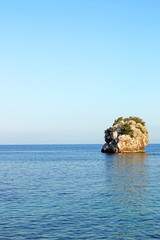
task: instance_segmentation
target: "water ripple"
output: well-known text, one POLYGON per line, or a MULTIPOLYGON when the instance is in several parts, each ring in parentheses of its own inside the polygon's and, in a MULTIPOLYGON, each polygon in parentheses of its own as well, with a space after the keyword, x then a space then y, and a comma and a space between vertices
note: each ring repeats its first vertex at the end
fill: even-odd
POLYGON ((51 239, 55 240, 78 239, 123 239, 130 240, 134 239, 138 240, 155 238, 160 239, 159 228, 160 230, 160 193, 159 189, 160 176, 159 172, 160 166, 160 145, 149 145, 146 150, 146 154, 101 154, 101 145, 39 145, 35 146, 0 146, 0 227, 1 239, 51 239))

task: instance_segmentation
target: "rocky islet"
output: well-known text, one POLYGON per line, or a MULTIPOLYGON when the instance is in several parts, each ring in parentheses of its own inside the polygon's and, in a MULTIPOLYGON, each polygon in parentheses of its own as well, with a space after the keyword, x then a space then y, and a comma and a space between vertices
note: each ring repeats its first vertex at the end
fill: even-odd
POLYGON ((144 152, 149 140, 149 137, 148 132, 146 128, 145 123, 141 118, 136 117, 132 117, 126 118, 121 117, 114 121, 113 126, 105 130, 105 142, 106 142, 103 146, 101 150, 101 152, 111 153, 132 152, 144 152))

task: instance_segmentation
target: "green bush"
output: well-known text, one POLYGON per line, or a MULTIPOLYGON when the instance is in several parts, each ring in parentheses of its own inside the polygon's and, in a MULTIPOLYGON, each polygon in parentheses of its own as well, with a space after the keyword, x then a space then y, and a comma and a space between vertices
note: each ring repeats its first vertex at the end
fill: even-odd
POLYGON ((121 135, 128 135, 133 138, 133 131, 130 126, 129 124, 125 123, 125 124, 121 126, 121 135))
POLYGON ((114 125, 123 120, 124 121, 134 120, 136 123, 139 123, 143 125, 144 126, 145 126, 145 122, 140 118, 139 117, 135 117, 129 116, 131 117, 127 118, 120 117, 114 121, 113 125, 114 125))
POLYGON ((137 123, 139 123, 143 125, 144 126, 145 126, 145 122, 140 118, 136 117, 129 117, 129 120, 133 120, 137 123))
POLYGON ((119 122, 123 120, 123 117, 119 117, 118 119, 114 121, 113 125, 115 125, 119 122))

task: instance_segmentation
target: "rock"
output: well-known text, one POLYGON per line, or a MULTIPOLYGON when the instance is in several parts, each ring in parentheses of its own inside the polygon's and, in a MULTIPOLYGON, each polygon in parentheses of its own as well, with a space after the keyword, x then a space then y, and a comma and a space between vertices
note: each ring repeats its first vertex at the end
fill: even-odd
POLYGON ((149 136, 145 124, 141 118, 135 117, 124 118, 124 120, 122 117, 114 121, 113 126, 105 130, 105 139, 106 143, 103 146, 101 152, 111 153, 132 152, 144 152, 149 140, 149 136))

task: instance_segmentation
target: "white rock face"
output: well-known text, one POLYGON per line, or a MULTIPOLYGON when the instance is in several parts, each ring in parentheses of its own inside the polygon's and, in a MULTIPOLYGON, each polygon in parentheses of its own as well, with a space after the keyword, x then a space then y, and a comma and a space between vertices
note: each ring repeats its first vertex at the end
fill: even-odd
POLYGON ((142 123, 137 122, 137 118, 134 119, 136 120, 124 119, 120 121, 119 121, 111 127, 106 130, 105 133, 105 139, 106 143, 103 146, 101 151, 104 152, 110 152, 114 153, 125 152, 144 152, 149 140, 149 137, 148 132, 145 126, 143 120, 142 123))

